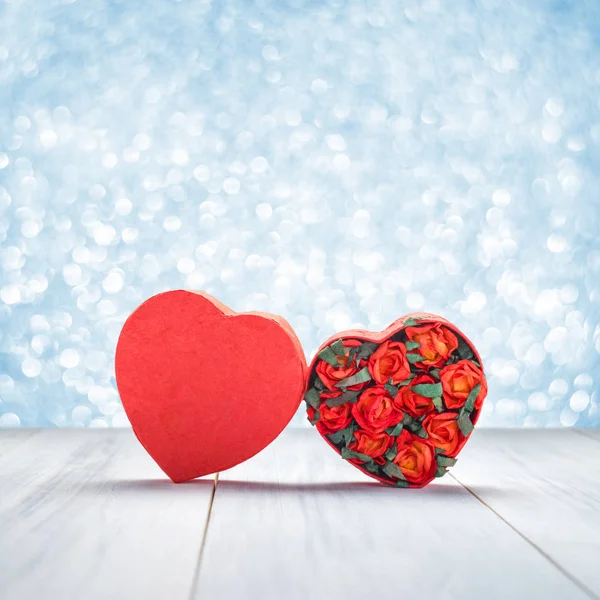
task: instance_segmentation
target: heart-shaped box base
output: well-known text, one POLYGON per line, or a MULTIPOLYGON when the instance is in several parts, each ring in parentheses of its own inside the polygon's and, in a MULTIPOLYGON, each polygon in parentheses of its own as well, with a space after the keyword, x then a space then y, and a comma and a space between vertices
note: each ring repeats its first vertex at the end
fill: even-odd
POLYGON ((487 386, 480 358, 473 345, 457 328, 441 317, 424 313, 415 313, 401 318, 380 333, 356 330, 335 335, 322 345, 310 366, 305 397, 309 419, 329 445, 343 457, 366 474, 384 483, 401 487, 422 487, 437 477, 443 476, 455 462, 479 417, 487 386))
POLYGON ((166 474, 175 482, 181 482, 229 468, 250 458, 274 440, 289 422, 300 404, 305 384, 306 364, 301 346, 291 327, 281 317, 258 313, 236 313, 206 294, 180 290, 159 294, 144 302, 127 320, 118 339, 115 362, 117 385, 126 412, 138 439, 166 474))

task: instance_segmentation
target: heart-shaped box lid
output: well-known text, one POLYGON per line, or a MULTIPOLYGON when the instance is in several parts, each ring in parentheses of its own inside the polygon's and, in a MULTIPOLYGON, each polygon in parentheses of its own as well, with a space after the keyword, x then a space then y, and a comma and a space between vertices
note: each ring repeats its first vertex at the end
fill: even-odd
POLYGON ((129 316, 120 334, 116 350, 115 365, 117 385, 126 412, 138 439, 161 468, 174 482, 181 482, 232 467, 256 454, 276 438, 294 415, 301 401, 305 385, 306 363, 301 345, 289 324, 282 317, 260 313, 236 313, 206 293, 177 290, 159 294, 148 299, 129 316))

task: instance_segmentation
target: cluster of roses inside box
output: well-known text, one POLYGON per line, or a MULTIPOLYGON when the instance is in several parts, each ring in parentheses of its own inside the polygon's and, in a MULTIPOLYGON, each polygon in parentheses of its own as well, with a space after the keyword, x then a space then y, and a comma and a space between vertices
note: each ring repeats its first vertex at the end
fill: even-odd
POLYGON ((445 474, 466 442, 478 418, 483 401, 487 393, 487 385, 476 353, 467 341, 443 323, 409 318, 402 329, 381 343, 351 338, 338 339, 322 349, 313 365, 305 398, 309 420, 326 440, 346 459, 365 472, 385 483, 403 487, 422 487, 435 478, 445 474))

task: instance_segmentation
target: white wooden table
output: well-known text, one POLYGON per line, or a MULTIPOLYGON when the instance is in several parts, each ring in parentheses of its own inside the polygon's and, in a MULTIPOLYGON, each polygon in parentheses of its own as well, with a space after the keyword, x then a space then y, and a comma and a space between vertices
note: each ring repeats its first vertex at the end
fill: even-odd
POLYGON ((343 461, 311 430, 286 430, 275 443, 250 461, 222 474, 179 485, 171 484, 149 458, 129 430, 0 430, 0 599, 5 600, 127 599, 345 600, 554 599, 600 598, 600 430, 486 430, 478 429, 450 475, 421 490, 391 489, 374 482, 343 461))

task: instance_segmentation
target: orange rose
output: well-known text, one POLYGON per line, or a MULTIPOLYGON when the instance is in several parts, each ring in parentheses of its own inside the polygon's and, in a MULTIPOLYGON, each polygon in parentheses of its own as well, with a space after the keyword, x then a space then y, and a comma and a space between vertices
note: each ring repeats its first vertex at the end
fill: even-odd
POLYGON ((432 368, 441 367, 449 358, 453 351, 458 348, 458 340, 454 333, 444 327, 439 323, 406 328, 407 340, 419 343, 420 347, 413 351, 424 357, 424 360, 414 364, 421 367, 432 368))
MULTIPOLYGON (((320 417, 316 424, 317 429, 321 434, 325 435, 334 433, 349 426, 350 422, 352 421, 351 404, 348 403, 329 408, 325 403, 321 403, 319 410, 320 417)), ((307 413, 310 420, 314 420, 315 412, 314 407, 309 407, 307 413)))
POLYGON ((378 383, 383 385, 391 381, 396 384, 406 379, 410 376, 410 365, 406 357, 406 347, 401 343, 388 340, 381 344, 375 352, 370 356, 368 366, 369 371, 373 379, 378 383))
POLYGON ((461 360, 456 363, 443 368, 440 372, 440 380, 442 384, 444 402, 447 407, 451 409, 460 409, 465 403, 472 389, 479 383, 482 385, 475 401, 474 409, 479 410, 487 394, 487 384, 482 370, 469 360, 461 360))
POLYGON ((415 377, 409 386, 402 387, 394 400, 395 405, 398 409, 408 413, 412 418, 417 418, 422 416, 435 409, 432 399, 420 395, 415 393, 412 388, 419 384, 432 384, 436 383, 433 378, 426 374, 422 374, 415 377))
POLYGON ((357 403, 352 405, 352 415, 362 429, 374 433, 378 433, 391 426, 398 424, 403 419, 403 413, 394 406, 393 400, 383 386, 374 386, 363 391, 359 397, 357 403))
POLYGON ((416 487, 422 487, 434 478, 437 468, 435 450, 432 444, 427 440, 421 438, 403 429, 397 440, 398 453, 393 461, 401 470, 406 480, 416 487))
POLYGON ((445 455, 451 457, 455 457, 465 443, 466 439, 460 430, 456 419, 457 415, 454 413, 445 412, 428 415, 423 422, 423 426, 428 436, 428 439, 438 448, 442 449, 445 455))
POLYGON ((394 438, 384 432, 379 433, 375 433, 359 430, 354 433, 355 438, 350 444, 349 449, 353 450, 371 457, 381 464, 385 464, 385 459, 381 458, 388 451, 394 442, 394 438))
MULTIPOLYGON (((333 366, 322 360, 317 361, 316 371, 320 379, 327 388, 332 391, 337 391, 336 384, 345 379, 352 376, 364 367, 354 360, 349 365, 349 348, 360 345, 360 342, 353 340, 344 340, 343 345, 348 350, 344 356, 337 356, 340 366, 333 366)), ((353 386, 348 389, 359 389, 363 384, 359 386, 353 386)))

